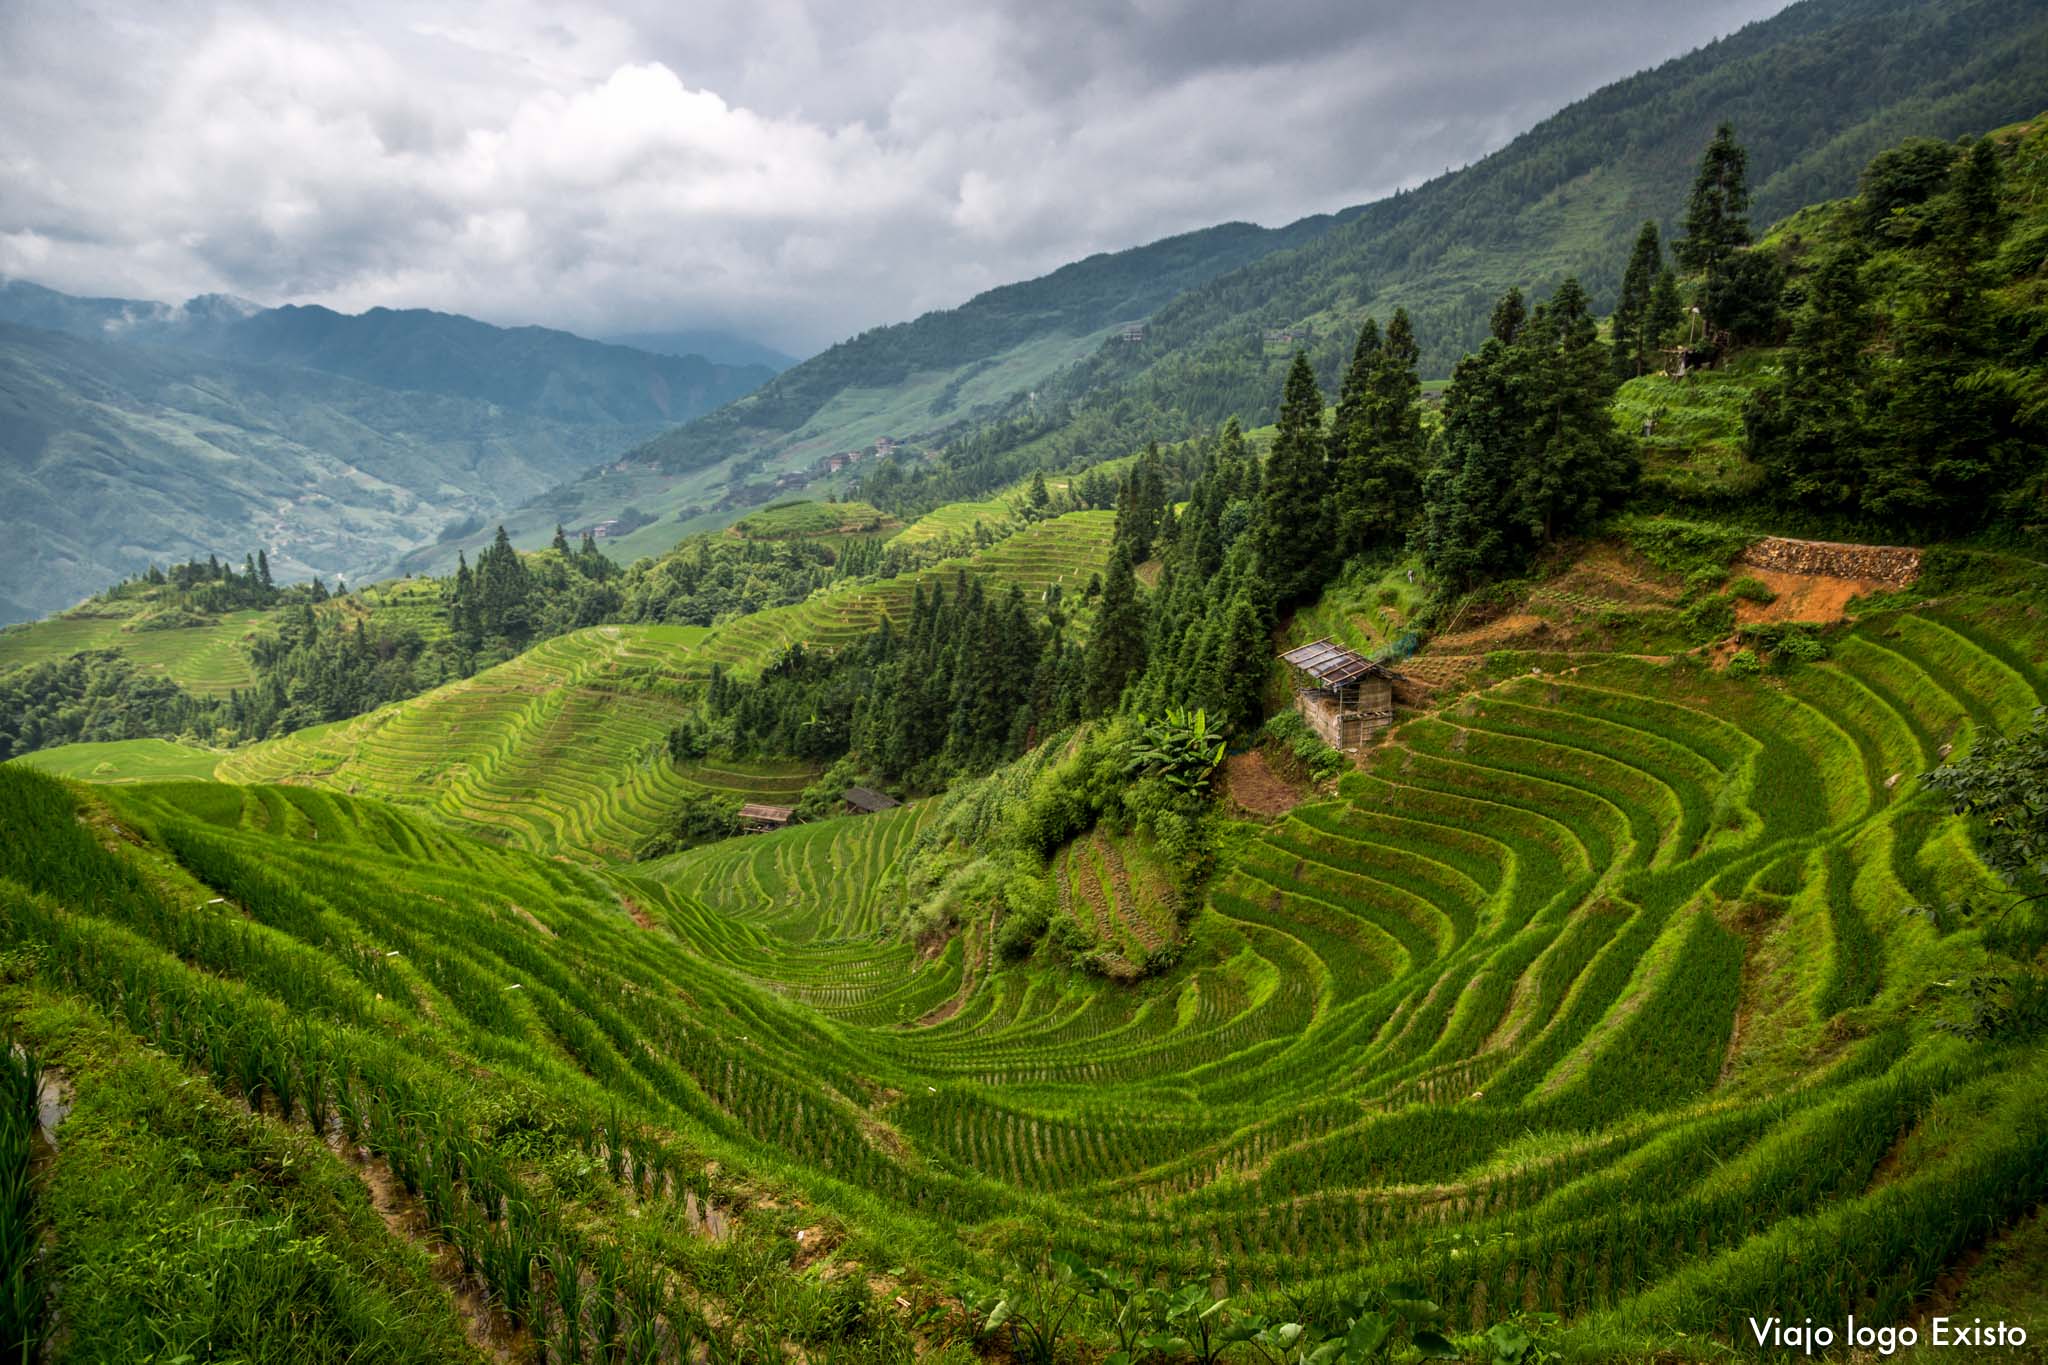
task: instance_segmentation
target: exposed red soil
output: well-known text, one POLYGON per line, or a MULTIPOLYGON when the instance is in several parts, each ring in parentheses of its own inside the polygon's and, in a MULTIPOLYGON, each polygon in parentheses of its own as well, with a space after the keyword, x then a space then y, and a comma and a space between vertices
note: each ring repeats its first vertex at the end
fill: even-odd
POLYGON ((1760 580, 1777 595, 1773 602, 1761 603, 1737 600, 1736 614, 1739 624, 1790 621, 1833 622, 1843 620, 1847 603, 1860 596, 1890 590, 1896 585, 1874 578, 1849 578, 1815 574, 1801 574, 1745 566, 1742 574, 1760 580))
POLYGON ((1252 815, 1275 817, 1286 814, 1302 802, 1304 796, 1296 787, 1273 772, 1261 750, 1254 749, 1225 759, 1224 768, 1224 790, 1228 800, 1241 810, 1252 815))

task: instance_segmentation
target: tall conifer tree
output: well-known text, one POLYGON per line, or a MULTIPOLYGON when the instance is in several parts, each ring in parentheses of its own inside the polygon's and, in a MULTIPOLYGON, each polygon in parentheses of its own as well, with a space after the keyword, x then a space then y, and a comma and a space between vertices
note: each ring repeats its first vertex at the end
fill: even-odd
POLYGON ((1287 603, 1305 597, 1321 584, 1330 556, 1325 449, 1322 427, 1322 397, 1305 352, 1297 351, 1285 388, 1276 437, 1266 464, 1257 547, 1262 570, 1280 600, 1287 603))

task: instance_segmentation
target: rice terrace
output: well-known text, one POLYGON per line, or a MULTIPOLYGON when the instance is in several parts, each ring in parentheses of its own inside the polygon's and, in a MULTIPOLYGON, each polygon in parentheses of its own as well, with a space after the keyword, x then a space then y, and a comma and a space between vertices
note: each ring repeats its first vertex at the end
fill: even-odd
MULTIPOLYGON (((508 19, 227 17, 211 38, 158 18, 168 71, 220 97, 166 114, 228 148, 242 85, 209 86, 240 23, 323 114, 266 119, 261 249, 139 218, 134 253, 157 269, 201 252, 217 284, 274 255, 277 308, 214 292, 178 305, 59 292, 87 279, 91 234, 13 223, 38 162, 0 163, 0 454, 12 543, 0 546, 0 1351, 9 1362, 1073 1365, 2048 1360, 2048 113, 2048 14, 2022 0, 1804 0, 1787 8, 1708 2, 1682 38, 1629 34, 1627 80, 1531 85, 1555 116, 1358 206, 1180 232, 1029 278, 996 219, 1026 203, 987 123, 942 231, 863 159, 942 106, 921 67, 809 75, 820 104, 901 88, 888 113, 832 131, 679 77, 651 20, 576 12, 538 37, 508 19), (358 155, 419 202, 418 274, 295 257, 337 210, 318 158, 282 152, 334 120, 418 147, 358 155), (498 289, 614 341, 375 302, 400 285, 459 302, 467 275, 432 244, 462 214, 498 289), (941 278, 1023 280, 844 340, 834 290, 879 289, 906 254, 941 278), (791 145, 834 213, 755 262, 717 215, 768 192, 791 145), (809 358, 677 318, 708 270, 809 358), (452 122, 407 122, 378 82, 446 69, 452 122), (580 214, 572 251, 539 206, 485 209, 535 177, 580 214), (105 563, 103 586, 59 612, 20 606, 105 563), (596 34, 645 58, 584 89, 596 34), (502 129, 467 126, 522 82, 539 82, 502 129), (643 198, 688 169, 651 238, 643 198)), ((1127 85, 1185 58, 1266 170, 1215 141, 1216 176, 1328 174, 1264 139, 1303 111, 1225 91, 1190 35, 1303 92, 1328 75, 1214 17, 1132 15, 1074 15, 1075 47, 1127 85)), ((1383 45, 1447 80, 1525 21, 1504 7, 1462 37, 1332 17, 1357 81, 1383 45)), ((1020 69, 1008 39, 876 13, 876 38, 1020 69)), ((37 49, 35 100, 68 90, 52 43, 121 26, 44 16, 0 25, 37 49)), ((804 65, 827 17, 799 5, 747 81, 804 65)), ((1031 185, 1042 212, 1076 224, 1076 187, 1031 185)), ((1058 142, 1062 174, 1104 174, 1085 147, 1058 142)), ((1570 2, 1544 41, 1602 22, 1570 2)), ((1461 85, 1496 123, 1523 105, 1461 85)))

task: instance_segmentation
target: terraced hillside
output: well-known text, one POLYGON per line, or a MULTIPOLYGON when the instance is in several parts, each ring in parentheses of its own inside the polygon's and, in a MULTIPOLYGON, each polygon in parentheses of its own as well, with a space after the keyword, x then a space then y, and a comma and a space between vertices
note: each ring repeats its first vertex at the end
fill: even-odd
POLYGON ((142 672, 167 679, 198 695, 221 696, 254 683, 254 674, 246 643, 254 632, 271 624, 271 613, 255 610, 229 612, 206 624, 165 629, 135 629, 135 618, 128 613, 98 614, 83 610, 0 630, 0 671, 19 665, 58 660, 83 651, 116 650, 128 656, 142 672))
POLYGON ((1090 578, 1106 570, 1116 514, 1100 510, 1070 513, 1027 526, 983 551, 934 564, 915 574, 875 582, 857 583, 817 595, 801 604, 755 613, 716 628, 701 650, 702 657, 731 669, 757 670, 793 644, 834 649, 879 628, 884 617, 900 627, 908 621, 913 592, 938 587, 951 591, 962 573, 996 589, 1018 584, 1031 602, 1039 600, 1049 587, 1058 586, 1069 602, 1078 602, 1090 578))
POLYGON ((222 755, 216 750, 158 739, 74 743, 36 751, 13 760, 56 776, 80 780, 124 783, 155 782, 178 779, 210 781, 222 755))
MULTIPOLYGON (((1524 1310, 1559 1314, 1556 1344, 1600 1358, 1696 1354, 1701 1333, 1735 1341, 1747 1314, 1899 1321, 1948 1267, 2048 1199, 2048 1059, 2039 1048, 1969 1041, 1936 1027, 1986 959, 1979 926, 1938 908, 1995 888, 1961 827, 1914 777, 2048 697, 2047 582, 1869 613, 1835 640, 1831 659, 1752 679, 1617 655, 1555 656, 1407 724, 1337 791, 1235 837, 1175 968, 1132 984, 995 958, 988 921, 918 943, 891 929, 928 888, 934 802, 713 845, 622 875, 492 847, 376 803, 304 788, 138 787, 59 797, 1 769, 17 849, 62 850, 100 830, 111 853, 0 853, 10 940, 49 943, 27 987, 88 1003, 270 1114, 340 1113, 375 1159, 414 1166, 428 1217, 514 1317, 558 1333, 561 1283, 522 1247, 618 1258, 620 1284, 664 1266, 692 1293, 751 1292, 680 1230, 772 1183, 779 1197, 739 1221, 899 1275, 1011 1283, 1050 1245, 1169 1286, 1191 1283, 1325 1322, 1356 1289, 1419 1284, 1460 1334, 1524 1310), (400 1060, 459 1046, 507 1097, 481 1110, 443 1067, 400 1060), (491 1191, 516 1187, 543 1210, 586 1198, 610 1213, 498 1223, 491 1191), (101 868, 99 858, 177 864, 144 884, 101 868), (146 911, 123 901, 182 878, 198 883, 146 911), (487 1136, 509 1122, 542 1136, 503 1148, 487 1136), (559 1175, 571 1149, 593 1154, 573 1180, 559 1175), (718 1189, 695 1185, 705 1157, 718 1160, 718 1189), (408 1103, 380 1100, 401 1072, 408 1103)), ((537 652, 523 688, 506 678, 459 709, 379 722, 413 744, 365 743, 322 782, 425 783, 438 810, 480 809, 537 761, 522 746, 455 772, 439 748, 499 707, 546 735, 560 772, 631 729, 633 671, 691 650, 691 639, 589 631, 537 652), (610 713, 549 708, 569 693, 612 698, 610 713)), ((1146 904, 1132 850, 1090 835, 1054 860, 1070 895, 1126 920, 1146 904)), ((554 797, 592 823, 523 835, 538 844, 626 825, 629 810, 554 797)), ((672 1321, 658 1296, 602 1322, 672 1321)))
MULTIPOLYGON (((0 671, 19 665, 59 661, 81 651, 115 650, 127 656, 145 674, 160 676, 200 696, 222 696, 255 683, 249 647, 258 635, 275 632, 281 609, 246 609, 169 625, 163 619, 166 600, 147 595, 99 597, 65 613, 0 629, 0 671)), ((379 630, 410 628, 429 641, 447 634, 446 608, 438 582, 400 579, 364 587, 315 608, 322 621, 372 622, 379 630)))
MULTIPOLYGON (((698 670, 702 628, 603 626, 550 640, 504 665, 349 721, 313 728, 233 753, 221 762, 217 776, 228 782, 298 781, 416 804, 522 847, 578 851, 586 856, 622 856, 648 835, 688 785, 667 758, 662 742, 689 705, 675 681, 698 670)), ((710 786, 730 786, 724 773, 710 786)))
MULTIPOLYGON (((922 1206, 979 1246, 1020 1215, 1056 1246, 1172 1284, 1213 1280, 1218 1293, 1311 1302, 1360 1283, 1422 1283, 1462 1330, 1524 1308, 1562 1314, 1578 1341, 1674 1341, 1679 1333, 1731 1334, 1748 1312, 1895 1320, 1962 1249, 2048 1196, 2048 1129, 2037 1116, 2048 1068, 2040 1053, 1966 1045, 1928 1029, 1946 983, 1982 966, 1977 931, 1938 913, 1908 913, 1996 892, 1961 827, 1914 777, 2041 704, 2048 642, 2022 604, 1960 599, 1868 616, 1839 641, 1832 660, 1757 680, 1732 680, 1698 664, 1591 655, 1495 684, 1442 713, 1413 719, 1341 791, 1261 828, 1220 875, 1179 970, 1132 989, 1048 969, 989 969, 979 925, 948 944, 925 983, 850 936, 871 923, 850 867, 845 841, 893 834, 884 823, 851 821, 680 855, 660 875, 688 902, 788 945, 749 976, 867 1033, 858 1046, 873 1111, 931 1183, 922 1206)), ((1087 839, 1054 860, 1063 889, 1116 884, 1102 844, 1087 839)))
POLYGON ((551 640, 505 664, 349 721, 313 728, 233 752, 218 767, 224 782, 301 782, 422 807, 520 847, 584 858, 623 858, 658 828, 686 791, 702 790, 788 804, 817 774, 798 762, 710 760, 677 766, 663 748, 668 731, 695 706, 693 684, 717 664, 743 673, 761 668, 792 643, 832 650, 879 628, 884 618, 904 622, 915 589, 952 588, 962 574, 1000 588, 1018 583, 1034 602, 1055 583, 1077 600, 1088 579, 1105 568, 1114 513, 1080 512, 1034 524, 981 553, 894 579, 852 582, 796 605, 755 613, 718 628, 601 625, 551 640))

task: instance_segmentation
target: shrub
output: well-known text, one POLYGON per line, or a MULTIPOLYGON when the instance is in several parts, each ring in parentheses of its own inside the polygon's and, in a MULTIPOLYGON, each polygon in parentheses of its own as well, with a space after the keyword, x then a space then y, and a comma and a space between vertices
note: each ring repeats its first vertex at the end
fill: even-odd
POLYGON ((1682 616, 1687 635, 1698 643, 1722 638, 1734 629, 1735 621, 1733 599, 1723 594, 1716 594, 1701 599, 1685 610, 1682 616))
POLYGON ((1730 677, 1741 678, 1754 678, 1762 672, 1762 664, 1755 652, 1748 649, 1741 649, 1731 657, 1726 666, 1726 672, 1730 677))
POLYGON ((1259 733, 1260 738, 1283 753, 1299 774, 1311 780, 1322 781, 1342 771, 1346 765, 1343 755, 1323 740, 1297 711, 1290 709, 1278 713, 1268 720, 1259 733))
POLYGON ((718 795, 708 792, 688 792, 670 813, 665 826, 640 844, 635 851, 635 857, 642 860, 656 858, 704 843, 728 837, 738 832, 740 800, 736 797, 718 795))
POLYGON ((1751 576, 1743 576, 1737 578, 1728 585, 1727 591, 1729 595, 1739 600, 1760 604, 1767 604, 1776 600, 1778 594, 1761 580, 1751 576))
POLYGON ((1673 518, 1636 516, 1619 519, 1614 527, 1631 546, 1661 569, 1686 576, 1706 569, 1714 572, 1716 582, 1725 575, 1728 565, 1753 539, 1747 532, 1715 523, 1687 521, 1673 518))

